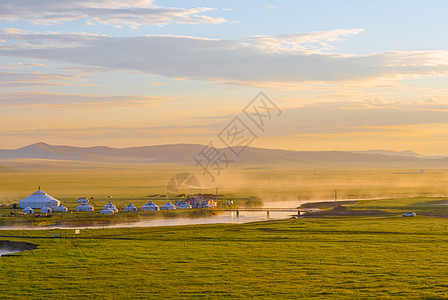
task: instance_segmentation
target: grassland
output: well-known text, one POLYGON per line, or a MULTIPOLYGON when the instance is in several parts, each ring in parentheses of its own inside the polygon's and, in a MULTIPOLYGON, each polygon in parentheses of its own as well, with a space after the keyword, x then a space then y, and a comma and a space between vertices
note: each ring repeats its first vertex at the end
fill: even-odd
POLYGON ((382 217, 336 218, 287 220, 237 225, 220 225, 119 229, 84 230, 78 235, 74 235, 74 230, 28 231, 1 231, 2 240, 26 241, 38 244, 38 249, 0 258, 1 294, 3 299, 32 298, 36 299, 75 298, 84 298, 213 299, 227 298, 232 299, 295 299, 299 298, 356 299, 446 299, 448 295, 448 219, 423 217, 404 218, 391 215, 382 217), (52 238, 58 233, 62 238, 52 238))
MULTIPOLYGON (((230 168, 222 172, 215 182, 211 183, 208 178, 201 177, 197 168, 190 166, 152 164, 104 164, 44 161, 30 161, 32 162, 10 163, 0 162, 0 200, 0 204, 10 204, 15 203, 34 192, 39 185, 51 195, 61 200, 69 209, 74 208, 76 199, 81 196, 94 196, 94 205, 101 206, 112 198, 116 205, 123 207, 131 202, 138 207, 148 201, 148 195, 165 193, 167 181, 175 174, 181 172, 193 172, 200 180, 204 192, 213 194, 218 187, 218 193, 234 198, 255 196, 264 201, 293 200, 333 199, 335 189, 339 198, 372 198, 385 197, 394 198, 418 196, 448 196, 448 170, 426 170, 425 174, 413 174, 414 170, 356 170, 292 169, 287 166, 280 166, 276 168, 254 168, 241 166, 230 168)), ((155 199, 163 203, 166 199, 155 199)))
MULTIPOLYGON (((373 216, 328 215, 320 217, 246 224, 242 225, 228 224, 168 227, 102 229, 86 229, 76 236, 74 230, 2 230, 0 239, 36 243, 38 249, 0 257, 0 296, 5 299, 117 298, 174 299, 295 299, 299 298, 354 299, 448 299, 448 208, 444 196, 448 194, 448 170, 426 170, 426 174, 414 174, 405 170, 328 170, 248 169, 231 169, 216 182, 225 199, 249 202, 253 199, 280 200, 332 199, 336 189, 340 198, 362 198, 389 197, 389 199, 362 201, 345 205, 350 211, 379 210, 386 212, 373 216), (418 216, 414 218, 403 218, 399 215, 405 211, 416 211, 418 216)), ((25 165, 6 165, 0 168, 0 202, 9 205, 29 195, 40 185, 72 210, 78 196, 94 196, 94 206, 100 207, 111 200, 121 208, 131 202, 140 207, 150 199, 162 204, 166 199, 146 196, 163 193, 168 179, 177 172, 189 171, 175 166, 48 163, 34 163, 25 165)), ((69 214, 69 218, 88 218, 88 214, 69 214)), ((128 217, 124 214, 112 217, 124 220, 128 217)))

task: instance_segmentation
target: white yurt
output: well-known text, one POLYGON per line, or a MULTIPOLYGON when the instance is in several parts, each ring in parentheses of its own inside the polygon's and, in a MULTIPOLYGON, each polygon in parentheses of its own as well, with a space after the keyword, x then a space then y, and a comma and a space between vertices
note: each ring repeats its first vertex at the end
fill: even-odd
POLYGON ((142 206, 141 210, 144 211, 158 211, 159 209, 159 207, 151 201, 148 202, 148 203, 142 206))
POLYGON ((76 211, 94 211, 94 207, 86 203, 84 203, 80 204, 80 205, 76 207, 76 211))
POLYGON ((163 210, 172 210, 176 209, 175 205, 174 205, 169 201, 168 200, 166 204, 165 202, 164 206, 163 204, 160 209, 163 210))
POLYGON ((41 192, 40 186, 38 190, 38 191, 20 201, 19 202, 19 207, 22 208, 30 207, 34 209, 40 209, 44 207, 55 208, 60 204, 60 201, 52 197, 46 193, 42 191, 41 192))
POLYGON ((133 206, 131 202, 130 204, 123 209, 123 211, 128 212, 135 212, 137 211, 137 207, 133 206))
POLYGON ((44 207, 40 209, 40 212, 43 213, 52 213, 52 209, 49 207, 44 207))
POLYGON ((111 215, 115 213, 115 211, 111 209, 107 208, 104 209, 99 212, 104 215, 111 215))
POLYGON ((61 204, 53 210, 55 211, 53 212, 67 212, 67 208, 65 207, 61 204))
POLYGON ((190 204, 188 202, 184 201, 176 201, 176 208, 179 209, 190 209, 192 208, 190 204))
POLYGON ((27 207, 25 208, 21 211, 25 214, 27 214, 34 213, 33 209, 31 207, 27 207))
POLYGON ((109 209, 114 211, 115 214, 116 212, 117 214, 118 210, 115 205, 110 202, 108 203, 104 206, 104 207, 105 210, 109 209))

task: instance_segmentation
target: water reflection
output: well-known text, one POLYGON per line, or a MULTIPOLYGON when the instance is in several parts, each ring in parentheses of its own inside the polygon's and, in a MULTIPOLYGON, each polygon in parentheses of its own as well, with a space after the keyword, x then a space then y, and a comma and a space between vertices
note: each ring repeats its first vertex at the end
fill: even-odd
POLYGON ((0 256, 8 254, 11 254, 21 252, 21 250, 6 250, 0 249, 0 256))
MULTIPOLYGON (((221 212, 214 216, 195 218, 183 218, 161 219, 153 219, 128 223, 113 224, 101 226, 96 225, 76 227, 68 226, 53 226, 33 228, 0 227, 0 230, 19 230, 24 229, 31 230, 66 229, 79 229, 112 228, 150 227, 163 226, 197 225, 204 224, 231 223, 236 224, 268 220, 285 219, 297 214, 293 212, 275 212, 271 211, 268 215, 266 211, 258 211, 254 212, 248 211, 239 211, 239 213, 232 211, 221 212)), ((301 203, 297 201, 283 201, 279 202, 265 202, 263 207, 271 208, 275 207, 280 208, 293 208, 298 207, 301 203)))

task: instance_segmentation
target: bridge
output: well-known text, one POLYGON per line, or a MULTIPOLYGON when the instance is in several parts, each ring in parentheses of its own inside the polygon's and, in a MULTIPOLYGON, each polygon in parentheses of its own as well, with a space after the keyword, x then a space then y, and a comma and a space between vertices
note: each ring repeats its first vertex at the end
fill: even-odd
POLYGON ((210 210, 217 211, 225 211, 236 212, 238 217, 240 211, 253 212, 257 212, 264 211, 267 213, 267 217, 269 217, 270 212, 296 212, 299 217, 301 212, 311 212, 313 211, 309 209, 299 208, 261 208, 255 207, 257 208, 236 208, 216 209, 212 209, 210 210))

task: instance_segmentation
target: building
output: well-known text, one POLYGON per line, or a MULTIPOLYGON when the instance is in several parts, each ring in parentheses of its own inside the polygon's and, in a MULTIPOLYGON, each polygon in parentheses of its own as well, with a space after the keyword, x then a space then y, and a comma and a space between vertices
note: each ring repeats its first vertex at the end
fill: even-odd
POLYGON ((76 201, 76 203, 88 203, 89 201, 90 200, 86 197, 79 197, 76 201))
POLYGON ((176 208, 179 209, 190 209, 193 207, 186 201, 176 201, 176 208))
POLYGON ((110 209, 114 211, 115 214, 116 212, 117 214, 118 210, 115 205, 110 202, 108 202, 104 207, 104 209, 110 209))
POLYGON ((44 207, 48 207, 53 209, 60 205, 60 201, 56 199, 44 192, 39 188, 36 192, 20 201, 19 202, 19 206, 20 208, 24 208, 29 207, 35 209, 40 209, 44 207))
POLYGON ((31 207, 27 207, 25 208, 21 211, 25 214, 27 214, 34 213, 33 209, 31 207))
POLYGON ((86 203, 83 203, 78 206, 77 206, 75 210, 79 212, 80 211, 94 211, 94 207, 86 203))
POLYGON ((217 202, 215 201, 213 197, 207 198, 209 197, 204 197, 209 195, 196 195, 194 196, 190 196, 186 201, 187 203, 191 205, 192 208, 213 208, 217 207, 217 202))
POLYGON ((166 203, 160 207, 160 210, 172 210, 176 209, 175 205, 173 205, 170 201, 166 201, 168 202, 166 203))
POLYGON ((52 209, 49 207, 44 207, 40 209, 40 212, 43 213, 52 213, 52 209))
POLYGON ((141 210, 144 211, 158 211, 159 209, 159 207, 151 201, 148 202, 148 203, 142 206, 141 210))
POLYGON ((104 209, 99 212, 104 215, 111 215, 115 213, 115 211, 111 209, 107 208, 104 209))
POLYGON ((135 212, 137 211, 137 207, 133 206, 131 202, 130 204, 123 209, 123 211, 128 212, 135 212))
POLYGON ((67 208, 65 207, 61 204, 53 210, 55 211, 53 212, 67 212, 67 208))

